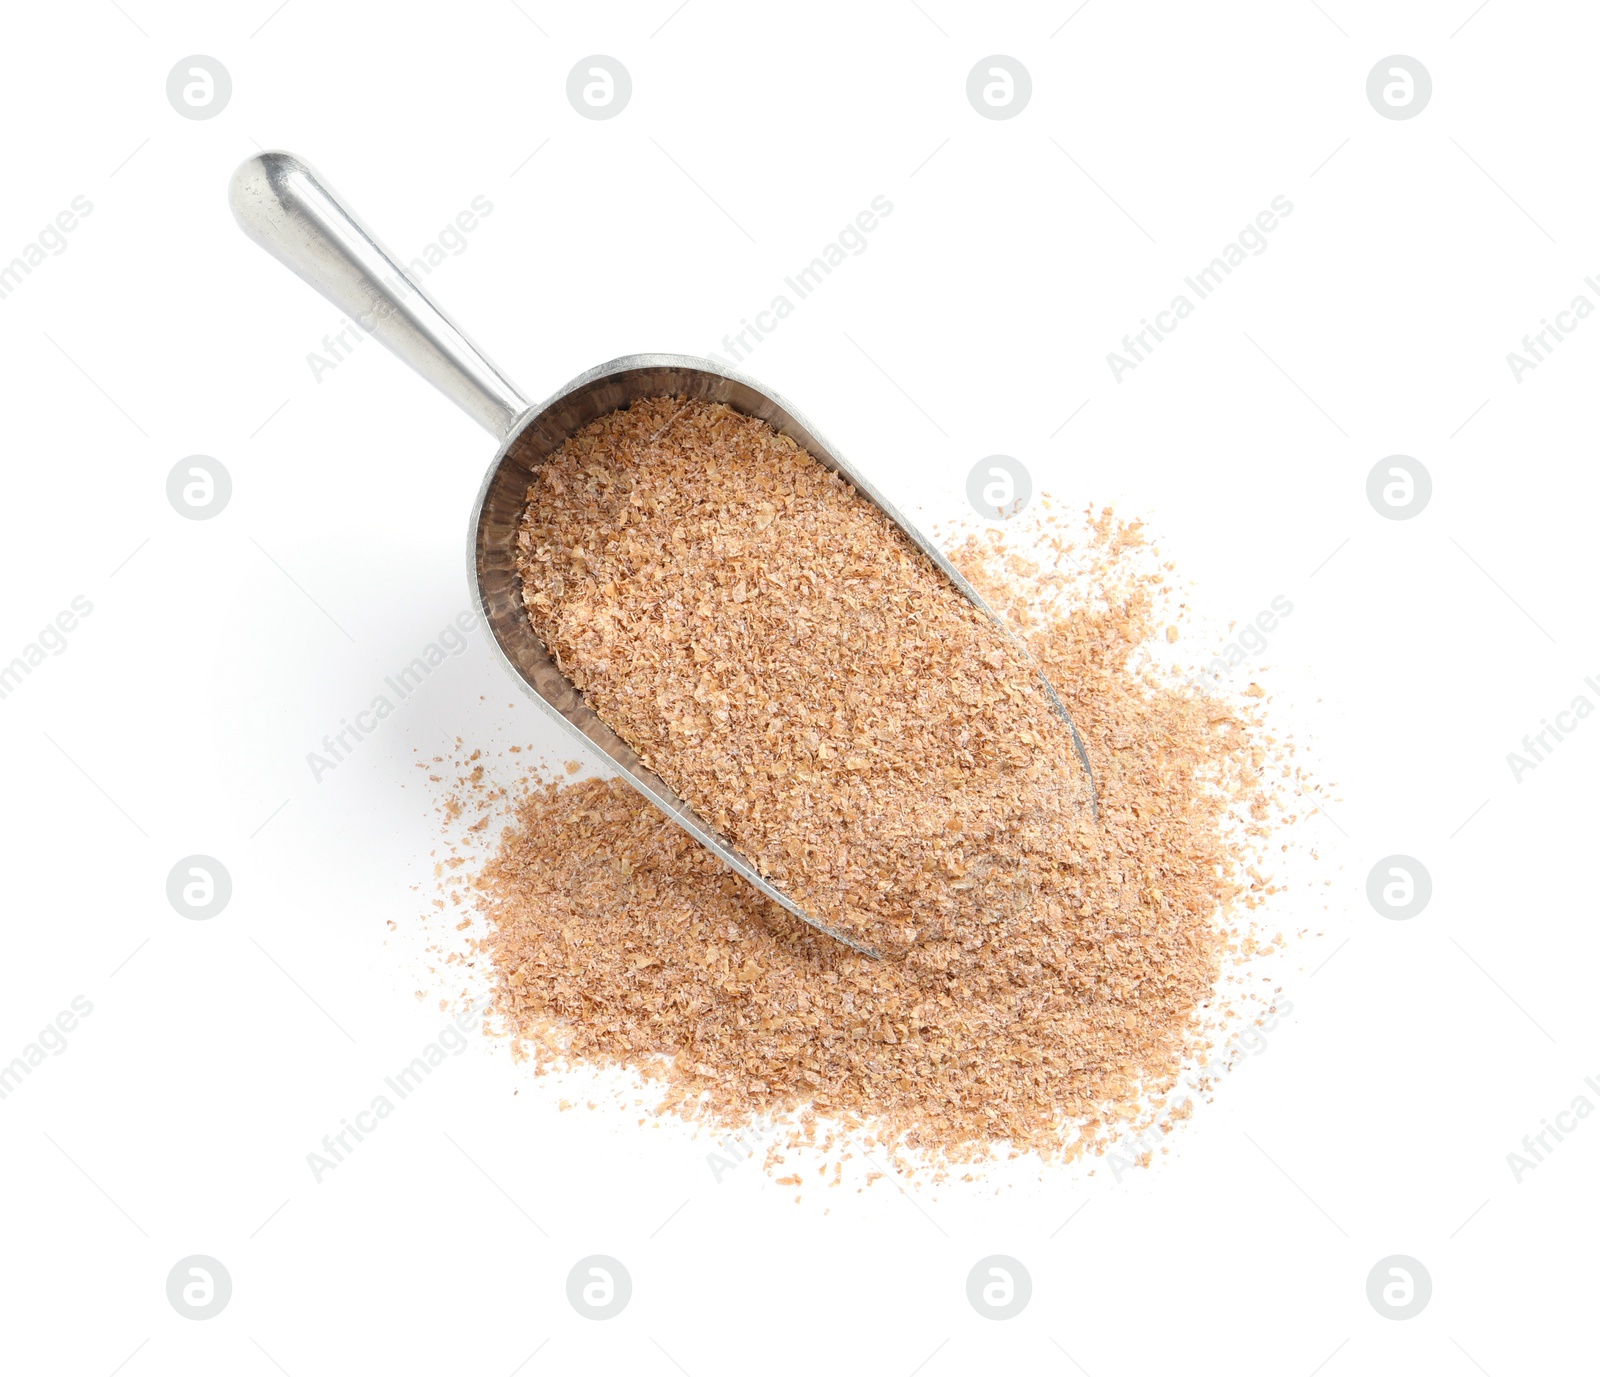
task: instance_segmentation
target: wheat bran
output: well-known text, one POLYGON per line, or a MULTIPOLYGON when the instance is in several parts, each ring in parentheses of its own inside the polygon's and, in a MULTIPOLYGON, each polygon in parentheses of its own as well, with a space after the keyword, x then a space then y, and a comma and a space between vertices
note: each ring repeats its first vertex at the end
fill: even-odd
POLYGON ((589 703, 682 798, 807 912, 873 950, 901 953, 914 945, 984 941, 997 909, 1018 913, 1051 903, 1058 866, 1095 844, 1089 787, 1067 725, 1052 707, 1029 660, 886 516, 784 435, 724 405, 659 396, 602 417, 573 436, 535 472, 518 538, 518 570, 533 628, 589 703))
POLYGON ((1040 875, 1029 904, 999 906, 961 938, 919 937, 900 959, 871 961, 818 934, 751 889, 618 780, 587 779, 511 792, 465 772, 458 785, 510 818, 472 882, 484 928, 461 961, 487 958, 501 1022, 540 1071, 580 1063, 626 1067, 660 1084, 660 1109, 732 1126, 784 1120, 814 1137, 817 1118, 928 1160, 983 1158, 1001 1144, 1048 1158, 1102 1150, 1114 1135, 1154 1123, 1165 1133, 1193 1107, 1167 1099, 1185 1061, 1208 1045, 1224 967, 1273 949, 1251 931, 1251 913, 1276 887, 1260 868, 1277 806, 1264 772, 1292 773, 1255 707, 1199 693, 1173 673, 1136 665, 1140 649, 1162 637, 1161 572, 1151 570, 1140 530, 1105 512, 1074 551, 1052 521, 1032 530, 1026 550, 993 536, 967 538, 951 557, 1025 641, 1060 691, 1084 736, 1099 783, 1100 822, 1040 875))

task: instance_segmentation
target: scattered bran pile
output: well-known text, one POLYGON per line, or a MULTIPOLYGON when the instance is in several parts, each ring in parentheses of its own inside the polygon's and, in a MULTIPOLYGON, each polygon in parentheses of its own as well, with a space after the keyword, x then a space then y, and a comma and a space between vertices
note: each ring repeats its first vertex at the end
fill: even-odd
MULTIPOLYGON (((1103 1150, 1119 1131, 1185 1118, 1191 1106, 1167 1101, 1184 1061, 1216 1035, 1216 989, 1224 964, 1258 953, 1248 914, 1276 888, 1254 868, 1266 842, 1274 789, 1262 776, 1269 757, 1256 706, 1231 707, 1139 659, 1161 630, 1163 582, 1136 525, 1121 525, 1103 512, 1074 547, 1049 516, 1026 534, 1026 554, 995 533, 965 539, 951 558, 1023 638, 1060 693, 1085 739, 1099 790, 1099 824, 1073 830, 1073 847, 1034 861, 1026 902, 1004 902, 1009 887, 991 884, 980 913, 956 907, 957 937, 929 923, 893 958, 874 961, 831 941, 759 895, 617 779, 552 783, 509 795, 475 765, 461 782, 474 802, 511 810, 508 826, 471 881, 484 929, 461 962, 488 958, 498 1012, 522 1053, 542 1071, 583 1063, 628 1068, 663 1085, 662 1109, 724 1125, 823 1120, 933 1163, 981 1159, 1001 1145, 1050 1158, 1103 1150)), ((726 669, 710 713, 735 705, 726 669)), ((848 741, 862 707, 851 701, 839 739, 848 741)), ((900 657, 932 655, 902 635, 900 657)), ((871 546, 834 552, 846 562, 871 554, 871 546)), ((793 762, 793 743, 776 740, 771 749, 793 762)), ((703 664, 733 664, 719 645, 703 664)), ((960 866, 967 838, 949 849, 960 866)), ((588 469, 599 497, 609 485, 588 469)), ((601 679, 621 696, 622 677, 601 679)))
POLYGON ((987 939, 995 910, 1050 906, 1060 865, 1095 846, 1089 784, 1069 731, 1019 647, 966 599, 881 511, 782 434, 724 405, 659 396, 606 415, 577 433, 535 472, 518 541, 518 569, 532 626, 592 707, 670 787, 809 914, 867 949, 888 954, 945 942, 971 946, 987 939))

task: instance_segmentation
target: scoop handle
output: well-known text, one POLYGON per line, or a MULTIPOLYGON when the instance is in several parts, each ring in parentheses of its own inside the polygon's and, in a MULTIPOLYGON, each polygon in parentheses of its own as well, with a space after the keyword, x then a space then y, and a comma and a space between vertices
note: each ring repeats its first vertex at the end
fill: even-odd
POLYGON ((504 443, 530 403, 427 294, 315 171, 291 154, 273 150, 248 159, 233 173, 228 194, 234 218, 245 232, 504 443))

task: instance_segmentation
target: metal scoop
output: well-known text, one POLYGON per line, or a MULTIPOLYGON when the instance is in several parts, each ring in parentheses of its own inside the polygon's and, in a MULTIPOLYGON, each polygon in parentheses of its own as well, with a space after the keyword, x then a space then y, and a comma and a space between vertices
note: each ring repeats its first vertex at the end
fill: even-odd
MULTIPOLYGON (((844 478, 882 511, 1031 662, 1026 649, 943 554, 914 527, 788 403, 750 379, 701 358, 663 354, 624 356, 582 374, 535 408, 453 322, 314 171, 289 153, 268 151, 243 163, 230 180, 230 205, 240 228, 492 433, 500 446, 478 495, 468 530, 468 571, 496 651, 513 678, 575 740, 603 754, 631 785, 746 881, 804 922, 867 955, 880 955, 814 918, 768 880, 673 792, 587 704, 531 628, 515 567, 515 540, 533 471, 574 433, 596 419, 640 399, 668 394, 720 403, 766 422, 844 478)), ((1069 728, 1097 810, 1092 773, 1082 740, 1055 691, 1040 673, 1044 693, 1069 728)))

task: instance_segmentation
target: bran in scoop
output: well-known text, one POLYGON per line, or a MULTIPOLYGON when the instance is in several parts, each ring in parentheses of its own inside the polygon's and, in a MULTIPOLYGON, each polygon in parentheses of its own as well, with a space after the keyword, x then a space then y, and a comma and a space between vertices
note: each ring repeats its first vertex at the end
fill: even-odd
POLYGON ((516 562, 532 626, 589 704, 663 780, 766 876, 824 924, 872 950, 900 954, 917 944, 982 943, 999 913, 1023 925, 1060 906, 1061 866, 1096 845, 1088 782, 1068 727, 1050 703, 1033 664, 881 511, 783 434, 722 404, 657 396, 600 418, 572 437, 533 474, 516 562))

